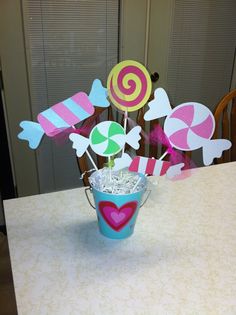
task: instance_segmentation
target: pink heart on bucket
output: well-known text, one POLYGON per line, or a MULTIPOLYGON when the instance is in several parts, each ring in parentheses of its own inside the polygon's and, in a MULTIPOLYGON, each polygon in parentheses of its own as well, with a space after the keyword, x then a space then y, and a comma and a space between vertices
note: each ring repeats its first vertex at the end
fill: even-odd
POLYGON ((124 213, 120 213, 118 214, 115 212, 111 212, 111 217, 113 220, 114 221, 117 223, 121 222, 125 217, 125 214, 124 213))
POLYGON ((122 229, 130 220, 135 212, 137 208, 138 203, 135 201, 129 202, 125 204, 120 207, 117 207, 113 202, 107 201, 100 201, 98 207, 99 205, 99 210, 102 216, 109 226, 116 231, 118 231, 122 229))

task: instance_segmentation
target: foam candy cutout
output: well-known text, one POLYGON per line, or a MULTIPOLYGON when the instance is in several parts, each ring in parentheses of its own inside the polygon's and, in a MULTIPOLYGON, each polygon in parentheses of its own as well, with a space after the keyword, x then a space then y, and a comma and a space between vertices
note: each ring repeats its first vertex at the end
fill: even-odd
POLYGON ((40 125, 40 124, 34 122, 28 121, 23 121, 20 123, 20 127, 23 129, 18 135, 18 137, 19 139, 28 141, 30 149, 36 149, 39 145, 41 141, 44 134, 44 131, 40 125))
POLYGON ((210 165, 215 157, 220 157, 223 151, 229 149, 231 145, 230 140, 221 139, 222 141, 211 140, 215 129, 215 120, 213 115, 209 109, 203 104, 195 102, 187 102, 179 105, 172 109, 171 109, 167 94, 163 89, 160 88, 155 91, 155 96, 153 101, 149 102, 149 109, 144 116, 144 120, 153 120, 159 117, 167 116, 164 122, 164 133, 169 142, 171 147, 183 151, 192 151, 203 147, 203 161, 204 165, 210 165))
POLYGON ((204 165, 210 165, 215 157, 220 157, 223 151, 230 148, 231 144, 230 140, 211 140, 215 129, 215 120, 213 115, 209 109, 205 105, 194 102, 190 102, 181 104, 173 109, 171 113, 167 117, 164 123, 164 131, 170 142, 170 143, 174 148, 185 151, 192 151, 203 147, 203 161, 204 165))
POLYGON ((93 151, 99 155, 104 156, 110 156, 114 155, 119 152, 120 152, 123 147, 124 146, 126 137, 124 129, 122 126, 115 122, 107 121, 101 123, 94 127, 90 134, 90 144, 93 151))
POLYGON ((204 165, 210 165, 215 157, 221 157, 223 151, 229 149, 231 146, 231 141, 223 139, 211 140, 215 129, 215 120, 213 115, 209 109, 202 104, 194 102, 187 102, 175 107, 165 120, 164 125, 164 131, 170 142, 170 143, 174 148, 185 151, 192 151, 203 147, 203 161, 204 165))
POLYGON ((108 100, 107 99, 107 89, 103 87, 101 82, 99 79, 95 79, 92 84, 92 86, 91 90, 89 94, 89 99, 93 106, 102 107, 108 107, 110 104, 108 100))
POLYGON ((168 179, 172 179, 177 176, 181 174, 181 170, 184 166, 186 164, 182 163, 178 163, 180 164, 173 165, 172 164, 166 172, 166 176, 168 179))
POLYGON ((87 149, 88 145, 90 145, 91 149, 97 154, 101 156, 110 157, 120 152, 127 143, 134 148, 139 148, 139 143, 138 143, 141 138, 139 134, 142 128, 139 126, 134 127, 128 134, 126 134, 124 128, 119 124, 113 121, 104 121, 95 126, 90 133, 89 139, 77 134, 73 133, 69 137, 73 143, 73 147, 76 151, 77 156, 81 157, 87 149))
POLYGON ((121 151, 126 143, 127 143, 135 149, 140 147, 138 142, 141 138, 139 134, 141 131, 141 127, 139 126, 134 127, 130 132, 126 135, 123 127, 119 124, 113 121, 106 121, 100 123, 94 127, 90 134, 90 145, 93 151, 99 155, 108 157, 116 154, 121 151))
POLYGON ((209 165, 212 163, 214 158, 219 158, 222 156, 222 152, 225 150, 228 150, 232 145, 232 144, 229 140, 221 139, 216 139, 208 142, 203 146, 203 161, 204 165, 208 166, 209 165))
POLYGON ((142 130, 140 126, 135 126, 135 127, 131 129, 129 133, 127 135, 126 141, 130 146, 136 150, 138 150, 140 146, 139 141, 141 139, 140 134, 141 130, 142 130))
POLYGON ((169 99, 167 94, 163 88, 157 88, 154 93, 154 99, 148 103, 149 109, 145 114, 144 117, 145 120, 148 121, 163 117, 168 115, 171 113, 172 109, 170 105, 169 99))
POLYGON ((214 132, 215 128, 215 122, 214 117, 210 110, 205 106, 199 103, 193 102, 187 102, 189 103, 184 103, 174 108, 170 115, 166 119, 164 125, 164 131, 170 142, 172 146, 180 150, 186 151, 195 150, 203 146, 212 136, 214 132))
POLYGON ((136 156, 132 161, 129 167, 129 171, 136 172, 146 175, 157 176, 162 176, 166 173, 167 178, 172 179, 176 176, 181 174, 181 170, 184 166, 186 164, 182 163, 181 163, 173 165, 172 166, 170 162, 152 158, 149 158, 141 156, 136 156))
POLYGON ((108 77, 107 83, 108 95, 112 102, 117 108, 121 110, 130 112, 138 110, 146 104, 150 96, 151 92, 152 85, 150 75, 146 69, 143 65, 135 61, 131 60, 127 60, 121 62, 115 66, 111 71, 108 77))
POLYGON ((60 102, 45 110, 38 114, 37 119, 39 124, 31 122, 24 122, 19 125, 24 129, 19 135, 18 138, 22 140, 28 140, 30 149, 36 149, 40 143, 41 140, 44 133, 50 137, 54 137, 63 133, 73 127, 78 123, 92 116, 95 111, 94 106, 105 107, 109 107, 109 102, 107 99, 107 90, 102 85, 101 81, 97 78, 93 83, 89 96, 83 92, 79 92, 72 96, 60 102))
POLYGON ((69 136, 69 138, 72 142, 73 144, 72 148, 76 150, 76 154, 79 158, 80 157, 84 154, 87 149, 89 145, 89 140, 86 138, 80 135, 75 133, 71 133, 69 136))
POLYGON ((60 133, 62 129, 70 128, 81 121, 86 119, 91 116, 95 112, 94 107, 90 101, 86 93, 80 92, 67 99, 54 105, 48 109, 42 112, 38 115, 37 119, 44 130, 44 131, 49 137, 54 136, 59 133, 60 133))
POLYGON ((123 127, 119 124, 113 121, 105 121, 100 123, 94 127, 90 134, 90 144, 93 151, 99 155, 108 157, 116 154, 121 151, 126 143, 127 143, 135 149, 140 147, 138 142, 141 138, 139 134, 141 131, 141 127, 139 126, 134 127, 130 132, 126 135, 123 127))
POLYGON ((136 156, 132 161, 129 167, 129 171, 136 172, 146 175, 159 176, 166 174, 166 172, 171 165, 169 161, 164 161, 152 158, 149 158, 141 156, 136 156))
POLYGON ((115 164, 113 168, 114 171, 118 171, 123 169, 129 167, 132 161, 132 159, 127 153, 123 153, 123 155, 119 158, 115 158, 114 160, 114 164, 115 164))

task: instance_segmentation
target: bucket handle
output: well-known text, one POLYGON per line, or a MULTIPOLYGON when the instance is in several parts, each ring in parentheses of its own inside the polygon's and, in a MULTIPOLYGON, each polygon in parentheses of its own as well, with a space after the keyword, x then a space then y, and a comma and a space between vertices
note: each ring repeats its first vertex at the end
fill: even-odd
POLYGON ((151 191, 150 188, 149 190, 145 190, 144 195, 146 192, 146 197, 142 203, 141 202, 140 208, 143 207, 150 195, 151 191))
POLYGON ((91 187, 87 187, 89 188, 85 188, 85 192, 87 199, 89 203, 92 208, 96 209, 96 208, 92 203, 88 194, 88 191, 90 191, 90 195, 92 190, 91 187))
MULTIPOLYGON (((89 188, 85 188, 85 192, 87 199, 89 203, 92 208, 96 209, 96 208, 92 203, 88 194, 88 191, 90 191, 90 195, 92 191, 91 187, 87 187, 89 188)), ((145 200, 141 203, 140 208, 144 205, 149 197, 149 196, 151 192, 151 190, 146 190, 145 193, 147 193, 145 200)))

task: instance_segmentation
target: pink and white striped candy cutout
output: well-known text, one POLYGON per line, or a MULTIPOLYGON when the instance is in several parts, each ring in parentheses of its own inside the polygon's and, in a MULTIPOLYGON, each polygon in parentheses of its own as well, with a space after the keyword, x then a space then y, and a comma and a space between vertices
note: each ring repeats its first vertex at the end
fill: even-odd
POLYGON ((161 176, 165 174, 171 165, 171 163, 167 161, 158 160, 158 159, 144 157, 140 156, 136 156, 132 161, 129 167, 129 171, 141 173, 146 175, 161 176))
POLYGON ((42 112, 37 116, 37 119, 47 136, 52 137, 62 132, 62 131, 71 127, 91 116, 95 111, 94 107, 90 101, 87 94, 83 92, 80 92, 67 99, 63 101, 56 104, 42 112))

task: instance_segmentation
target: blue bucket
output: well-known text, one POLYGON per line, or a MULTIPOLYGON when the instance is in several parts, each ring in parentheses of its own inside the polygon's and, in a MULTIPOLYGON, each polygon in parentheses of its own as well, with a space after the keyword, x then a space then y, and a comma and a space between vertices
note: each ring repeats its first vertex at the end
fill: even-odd
POLYGON ((93 187, 86 188, 85 191, 86 195, 91 206, 96 209, 97 216, 98 220, 98 224, 100 232, 105 236, 109 238, 116 239, 123 239, 128 237, 132 235, 134 230, 135 223, 138 215, 139 209, 146 201, 149 195, 150 191, 146 192, 148 193, 146 199, 142 203, 143 196, 146 191, 147 181, 146 177, 141 174, 139 174, 144 182, 144 188, 140 191, 134 193, 126 194, 121 195, 101 192, 93 187), (95 206, 95 208, 92 204, 90 200, 88 194, 89 190, 93 195, 95 206))

